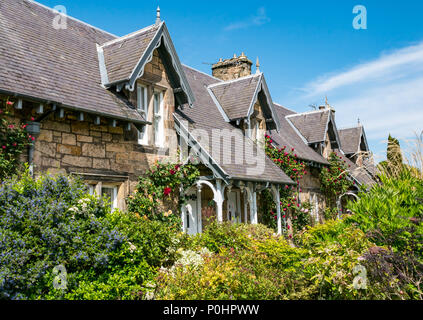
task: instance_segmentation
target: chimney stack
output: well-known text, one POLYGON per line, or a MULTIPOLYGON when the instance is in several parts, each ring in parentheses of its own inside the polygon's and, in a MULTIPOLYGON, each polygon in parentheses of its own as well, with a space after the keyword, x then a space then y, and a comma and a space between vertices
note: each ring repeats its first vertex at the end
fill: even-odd
POLYGON ((220 59, 217 63, 212 66, 212 75, 215 77, 225 81, 239 78, 251 75, 251 68, 253 63, 245 55, 243 51, 239 58, 235 53, 233 58, 224 60, 220 59))

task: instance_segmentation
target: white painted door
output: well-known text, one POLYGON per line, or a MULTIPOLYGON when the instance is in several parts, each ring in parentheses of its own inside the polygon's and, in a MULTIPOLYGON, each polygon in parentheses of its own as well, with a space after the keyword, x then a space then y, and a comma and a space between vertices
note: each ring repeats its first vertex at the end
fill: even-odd
POLYGON ((186 230, 189 235, 194 235, 198 233, 199 232, 198 227, 198 215, 197 204, 197 200, 189 200, 186 206, 186 211, 185 222, 186 230))
POLYGON ((241 223, 240 204, 240 200, 239 193, 235 191, 233 191, 228 193, 228 201, 227 214, 228 220, 233 222, 236 223, 241 223))

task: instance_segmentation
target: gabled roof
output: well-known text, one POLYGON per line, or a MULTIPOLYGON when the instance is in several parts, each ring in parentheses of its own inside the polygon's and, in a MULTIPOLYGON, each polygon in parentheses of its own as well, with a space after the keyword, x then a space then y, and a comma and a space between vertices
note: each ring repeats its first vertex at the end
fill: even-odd
POLYGON ((136 66, 150 44, 159 29, 160 25, 152 25, 130 34, 105 43, 99 47, 103 50, 103 51, 107 80, 103 85, 108 85, 119 82, 123 80, 129 80, 135 67, 136 66))
POLYGON ((266 119, 273 123, 273 127, 278 129, 280 124, 278 119, 275 113, 273 103, 263 73, 257 73, 257 74, 223 82, 219 82, 208 86, 208 90, 224 119, 228 122, 240 119, 249 118, 254 111, 254 106, 257 101, 259 101, 266 119))
POLYGON ((300 134, 305 141, 309 144, 324 142, 326 139, 326 135, 328 132, 333 135, 337 143, 335 147, 339 147, 341 144, 335 122, 332 110, 326 107, 325 109, 302 113, 289 115, 286 118, 292 125, 295 130, 300 134))
POLYGON ((191 107, 194 101, 194 96, 189 85, 165 23, 161 22, 120 38, 105 43, 98 47, 99 65, 102 78, 102 82, 105 87, 111 87, 116 85, 118 91, 125 85, 126 88, 133 91, 136 80, 144 74, 144 68, 146 64, 152 60, 154 50, 157 49, 168 75, 171 84, 174 90, 177 106, 188 103, 191 107))
POLYGON ((328 161, 310 147, 308 145, 297 133, 294 129, 289 123, 286 117, 297 113, 277 104, 274 104, 276 113, 281 125, 279 132, 277 132, 274 130, 268 131, 268 135, 272 138, 273 142, 278 148, 282 148, 286 146, 288 150, 294 148, 294 151, 300 159, 321 164, 328 165, 328 161))
POLYGON ((369 151, 368 145, 363 126, 359 125, 356 127, 346 128, 338 130, 341 141, 342 146, 342 150, 346 155, 355 154, 361 151, 369 151))
POLYGON ((67 16, 67 28, 57 30, 51 25, 57 14, 53 10, 34 2, 26 0, 0 0, 0 93, 17 95, 24 98, 51 102, 70 109, 108 116, 112 118, 130 121, 136 123, 146 123, 145 119, 139 114, 126 98, 108 91, 101 86, 101 82, 96 44, 100 44, 113 40, 115 36, 67 16))
POLYGON ((210 162, 216 169, 216 175, 221 175, 223 179, 227 180, 231 179, 238 180, 264 182, 270 182, 280 184, 295 184, 292 180, 264 154, 262 159, 264 159, 263 163, 248 163, 259 153, 265 153, 261 148, 257 147, 255 143, 244 135, 242 130, 230 123, 226 122, 218 108, 214 102, 207 89, 211 85, 221 82, 221 81, 194 69, 184 66, 185 73, 195 96, 194 108, 186 108, 175 112, 174 116, 177 123, 182 123, 186 130, 193 135, 202 133, 210 138, 208 139, 198 139, 197 144, 199 144, 204 153, 209 155, 210 162), (250 149, 246 153, 242 163, 236 163, 234 159, 236 155, 236 148, 235 139, 242 142, 250 149), (231 133, 232 137, 228 135, 222 137, 221 145, 212 139, 214 130, 226 130, 231 133), (223 150, 222 146, 225 142, 231 145, 231 150, 223 150))

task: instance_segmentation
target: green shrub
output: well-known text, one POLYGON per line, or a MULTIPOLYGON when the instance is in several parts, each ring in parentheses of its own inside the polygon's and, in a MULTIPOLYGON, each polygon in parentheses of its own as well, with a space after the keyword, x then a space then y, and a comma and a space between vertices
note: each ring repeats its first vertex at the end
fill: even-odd
POLYGON ((215 252, 211 255, 204 257, 201 265, 179 267, 175 265, 171 271, 162 269, 157 279, 158 284, 157 298, 164 299, 277 299, 354 299, 366 297, 367 291, 354 289, 354 268, 371 245, 362 231, 351 226, 346 226, 339 220, 307 229, 300 237, 301 247, 293 247, 282 237, 274 235, 273 231, 263 226, 218 224, 213 225, 202 235, 196 237, 198 248, 201 244, 215 252))
POLYGON ((423 256, 423 202, 419 199, 423 199, 423 185, 422 181, 414 177, 406 171, 403 171, 399 177, 389 177, 385 175, 381 176, 381 185, 377 185, 372 188, 369 193, 361 193, 359 201, 349 203, 348 207, 354 214, 346 219, 346 223, 355 224, 362 230, 367 233, 372 241, 381 246, 391 246, 394 251, 406 252, 417 255, 421 260, 423 256))

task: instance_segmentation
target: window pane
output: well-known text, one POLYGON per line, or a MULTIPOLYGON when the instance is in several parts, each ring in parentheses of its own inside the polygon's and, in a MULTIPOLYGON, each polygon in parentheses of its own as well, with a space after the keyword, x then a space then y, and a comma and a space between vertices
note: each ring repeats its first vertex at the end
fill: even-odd
POLYGON ((111 208, 113 209, 115 208, 116 198, 116 188, 114 187, 102 187, 101 192, 103 197, 108 197, 110 200, 111 204, 111 208))
POLYGON ((157 115, 159 115, 160 111, 160 94, 156 93, 154 95, 154 113, 157 115))

